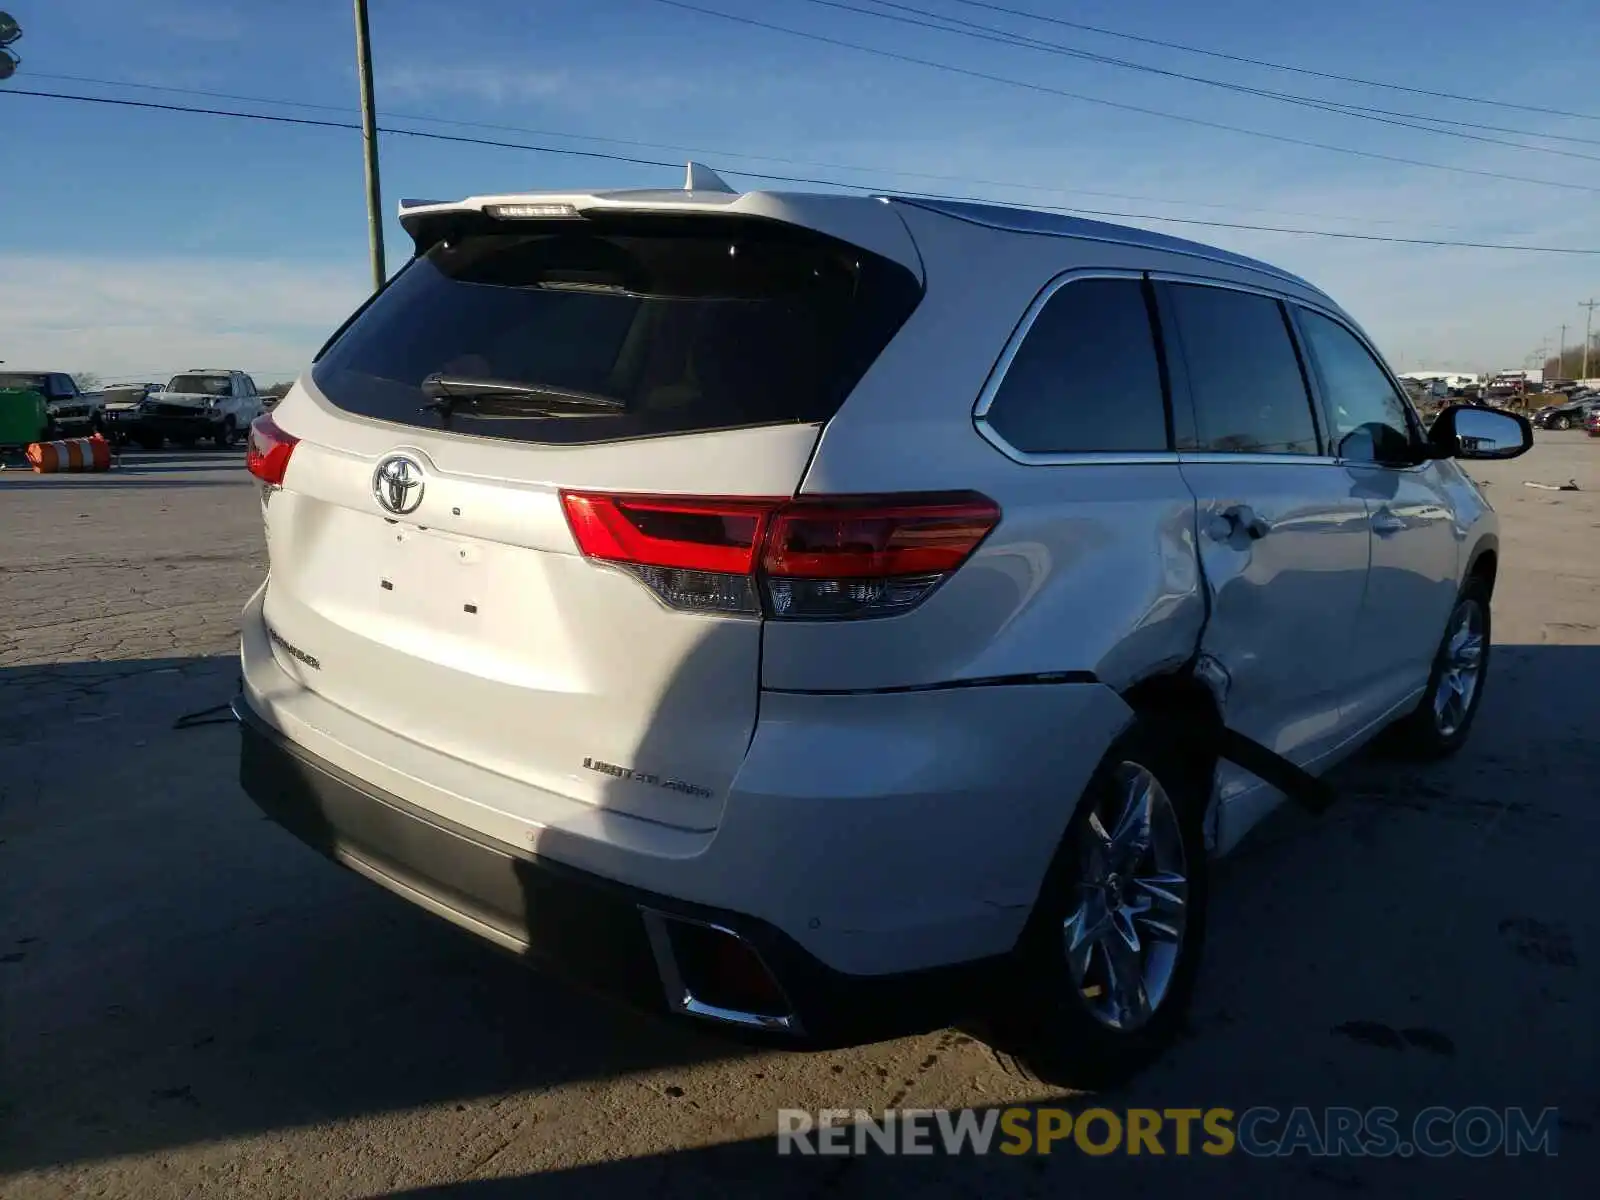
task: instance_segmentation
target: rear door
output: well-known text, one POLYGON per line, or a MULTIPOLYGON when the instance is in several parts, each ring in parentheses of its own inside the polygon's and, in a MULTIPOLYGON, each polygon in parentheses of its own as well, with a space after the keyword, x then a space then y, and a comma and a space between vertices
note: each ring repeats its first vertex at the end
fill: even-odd
POLYGON ((1244 289, 1173 281, 1160 292, 1176 394, 1186 391, 1193 406, 1193 437, 1180 453, 1183 474, 1196 496, 1199 553, 1212 604, 1200 649, 1223 668, 1231 681, 1224 713, 1227 725, 1302 765, 1312 763, 1341 740, 1341 695, 1351 674, 1349 656, 1368 575, 1369 540, 1366 507, 1344 469, 1325 453, 1296 342, 1284 306, 1276 297, 1244 289))
POLYGON ((296 443, 280 490, 265 493, 271 570, 264 611, 280 666, 335 705, 424 745, 551 792, 683 829, 710 829, 755 728, 762 630, 752 562, 771 498, 792 497, 825 423, 918 302, 921 284, 905 267, 790 225, 695 216, 476 223, 428 249, 355 319, 271 417, 296 443))

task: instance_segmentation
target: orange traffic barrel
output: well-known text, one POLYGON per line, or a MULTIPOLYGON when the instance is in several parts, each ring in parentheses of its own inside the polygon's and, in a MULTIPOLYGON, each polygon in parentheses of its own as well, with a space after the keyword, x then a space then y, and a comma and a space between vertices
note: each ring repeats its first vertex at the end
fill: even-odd
POLYGON ((111 446, 99 433, 89 438, 76 438, 29 444, 25 452, 28 461, 36 473, 106 471, 111 466, 111 446))

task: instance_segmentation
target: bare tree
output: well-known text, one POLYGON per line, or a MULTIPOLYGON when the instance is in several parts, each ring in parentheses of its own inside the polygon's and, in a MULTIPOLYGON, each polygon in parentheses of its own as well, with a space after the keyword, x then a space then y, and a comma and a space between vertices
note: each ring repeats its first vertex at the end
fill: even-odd
POLYGON ((101 381, 101 377, 96 373, 88 371, 72 372, 73 378, 80 392, 94 391, 101 381))

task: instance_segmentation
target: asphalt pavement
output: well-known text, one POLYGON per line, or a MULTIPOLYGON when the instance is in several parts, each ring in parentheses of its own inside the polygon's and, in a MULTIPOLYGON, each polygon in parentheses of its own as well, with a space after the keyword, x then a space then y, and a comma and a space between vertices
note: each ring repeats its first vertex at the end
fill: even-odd
POLYGON ((0 475, 0 1195, 8 1197, 340 1197, 1020 1195, 1570 1196, 1589 1195, 1600 1161, 1600 1057, 1595 1040, 1600 968, 1600 440, 1546 433, 1527 457, 1478 469, 1504 522, 1491 681, 1470 747, 1452 762, 1420 769, 1367 754, 1334 774, 1341 802, 1321 819, 1284 809, 1217 870, 1207 962, 1188 1034, 1165 1060, 1113 1096, 1065 1096, 1018 1083, 972 1038, 954 1030, 835 1053, 758 1052, 690 1029, 617 1012, 539 976, 311 853, 261 816, 236 787, 237 732, 229 722, 186 724, 233 694, 236 614, 265 571, 256 490, 235 453, 131 454, 107 476, 0 475), (1360 1158, 1086 1154, 1066 1143, 1049 1157, 797 1158, 776 1155, 778 1109, 993 1108, 1042 1102, 1074 1109, 1374 1106, 1560 1110, 1555 1155, 1360 1158), (1527 489, 1525 481, 1579 484, 1578 492, 1527 489))

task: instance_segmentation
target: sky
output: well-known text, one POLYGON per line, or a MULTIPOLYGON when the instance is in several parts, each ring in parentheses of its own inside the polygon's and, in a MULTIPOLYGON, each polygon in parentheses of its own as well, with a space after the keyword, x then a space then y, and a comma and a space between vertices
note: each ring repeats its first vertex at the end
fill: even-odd
MULTIPOLYGON (((1012 16, 960 0, 902 0, 912 8, 1146 66, 1397 113, 1515 130, 1451 129, 1564 152, 1552 154, 1376 122, 1152 73, 865 15, 809 0, 682 0, 697 7, 962 69, 967 75, 745 24, 652 0, 370 0, 379 123, 400 128, 679 164, 692 155, 742 189, 812 187, 740 175, 762 171, 892 191, 935 191, 1016 203, 1069 206, 1264 258, 1321 285, 1365 326, 1397 370, 1521 368, 1539 347, 1582 338, 1584 300, 1600 294, 1600 257, 1360 241, 1170 222, 1175 218, 1400 237, 1600 249, 1600 29, 1590 0, 1349 0, 1326 6, 1276 0, 993 0, 1004 7, 1248 58, 1499 102, 1471 103, 1293 74, 1012 16), (1510 108, 1511 104, 1592 114, 1588 119, 1510 108), (1359 155, 1294 144, 1284 138, 1362 151, 1359 155)), ((196 365, 243 368, 265 381, 295 376, 371 286, 359 133, 350 129, 269 123, 6 94, 33 90, 354 122, 357 102, 351 3, 341 0, 0 0, 22 26, 17 74, 0 84, 0 359, 10 365, 154 379, 196 365), (279 103, 221 99, 194 92, 229 92, 279 103)), ((380 139, 388 268, 399 269, 411 247, 392 215, 398 199, 541 189, 681 186, 682 167, 384 135, 380 139)), ((871 0, 837 0, 849 8, 927 19, 871 0)))

